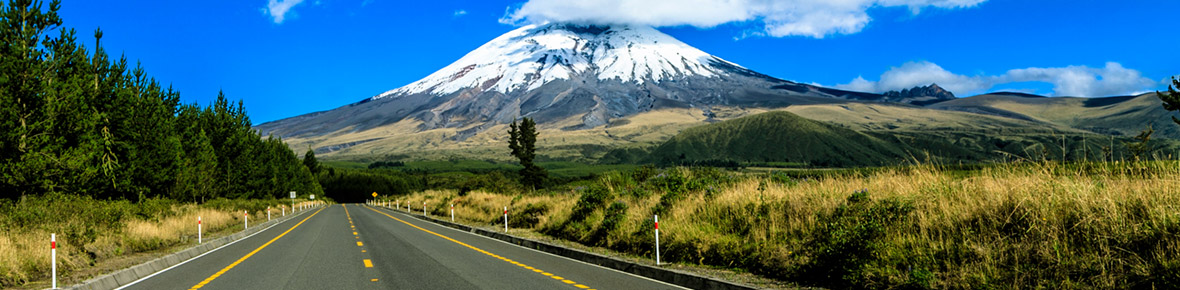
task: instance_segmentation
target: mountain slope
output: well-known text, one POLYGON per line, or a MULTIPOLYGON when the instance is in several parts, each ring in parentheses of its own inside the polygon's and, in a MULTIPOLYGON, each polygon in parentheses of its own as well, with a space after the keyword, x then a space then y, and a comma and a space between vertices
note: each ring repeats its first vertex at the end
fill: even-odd
MULTIPOLYGON (((706 116, 717 106, 778 107, 800 104, 836 103, 864 99, 879 99, 881 95, 828 89, 769 77, 703 52, 649 27, 613 26, 583 26, 563 24, 548 24, 522 27, 488 42, 450 65, 416 82, 340 108, 264 123, 256 127, 265 134, 273 134, 320 148, 349 147, 346 143, 328 144, 316 141, 369 131, 399 123, 415 123, 415 132, 445 129, 455 129, 454 139, 460 141, 520 117, 532 117, 541 124, 566 123, 561 130, 583 130, 607 125, 613 120, 657 110, 698 108, 706 116)), ((387 137, 374 136, 369 142, 380 142, 387 137)))
MULTIPOLYGON (((1065 135, 1105 134, 1134 135, 1146 125, 1145 120, 1156 120, 1158 136, 1180 138, 1180 133, 1152 96, 1091 99, 1060 98, 996 94, 957 99, 936 85, 882 94, 851 92, 797 83, 760 74, 694 48, 652 28, 624 26, 586 26, 554 23, 521 27, 484 44, 453 63, 420 80, 343 107, 256 125, 263 134, 275 134, 297 149, 312 148, 323 157, 337 159, 505 158, 504 133, 507 122, 526 116, 539 122, 541 154, 549 158, 595 161, 614 148, 644 148, 657 146, 687 128, 780 109, 893 142, 903 135, 910 140, 932 140, 946 156, 985 157, 964 153, 993 147, 978 146, 958 151, 953 146, 995 141, 1004 144, 1018 144, 984 135, 1032 134, 1065 135), (966 141, 939 142, 939 138, 959 138, 966 141)), ((919 151, 933 147, 899 144, 919 151)))
POLYGON ((1153 93, 1142 94, 1134 96, 1122 96, 1098 98, 1054 97, 1050 98, 1024 94, 1000 93, 988 94, 931 104, 927 108, 978 113, 1017 119, 1056 124, 1096 133, 1120 136, 1134 136, 1151 124, 1156 132, 1153 136, 1180 139, 1180 126, 1175 126, 1170 117, 1174 114, 1164 110, 1158 97, 1153 93))

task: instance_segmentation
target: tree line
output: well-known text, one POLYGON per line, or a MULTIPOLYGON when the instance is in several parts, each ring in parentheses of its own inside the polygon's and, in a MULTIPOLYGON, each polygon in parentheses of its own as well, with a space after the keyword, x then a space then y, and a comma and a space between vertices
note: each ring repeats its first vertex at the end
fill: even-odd
POLYGON ((260 198, 283 197, 290 191, 312 194, 320 193, 321 189, 311 172, 279 138, 261 135, 253 129, 242 102, 231 103, 222 92, 210 106, 180 103, 179 92, 147 75, 141 65, 130 66, 126 57, 112 58, 101 47, 102 30, 95 30, 93 53, 79 43, 75 30, 61 27, 60 1, 10 0, 0 6, 0 96, 0 198, 16 199, 22 196, 55 193, 87 195, 96 198, 138 200, 159 197, 188 201, 201 201, 217 197, 238 198, 260 198))

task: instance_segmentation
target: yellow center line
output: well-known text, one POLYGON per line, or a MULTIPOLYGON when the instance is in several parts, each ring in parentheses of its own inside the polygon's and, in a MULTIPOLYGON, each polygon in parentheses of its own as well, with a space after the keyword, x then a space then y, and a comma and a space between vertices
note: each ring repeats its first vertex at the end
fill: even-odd
POLYGON ((366 268, 372 268, 373 266, 373 265, 370 259, 364 259, 363 261, 366 268))
POLYGON ((368 209, 400 222, 409 226, 425 232, 466 247, 473 250, 518 266, 544 275, 581 289, 588 289, 590 287, 555 275, 506 258, 467 244, 435 232, 428 230, 405 221, 383 212, 376 210, 371 207, 365 206, 368 209))
POLYGON ((357 246, 363 246, 363 243, 361 241, 357 241, 357 246))
POLYGON ((318 210, 295 225, 286 231, 267 242, 219 271, 197 284, 190 288, 190 290, 199 289, 211 282, 223 274, 232 269, 244 261, 263 249, 284 236, 326 208, 325 207, 318 210))

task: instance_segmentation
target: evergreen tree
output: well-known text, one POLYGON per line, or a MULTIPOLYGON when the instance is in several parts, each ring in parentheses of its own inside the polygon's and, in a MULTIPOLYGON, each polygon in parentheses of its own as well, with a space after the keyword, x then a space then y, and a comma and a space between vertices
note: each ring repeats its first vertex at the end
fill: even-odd
POLYGON ((171 197, 178 200, 203 202, 208 198, 218 196, 214 189, 217 166, 215 153, 204 130, 198 129, 197 133, 191 138, 186 140, 186 153, 182 161, 171 197))
MULTIPOLYGON (((1180 92, 1176 91, 1180 88, 1180 79, 1176 79, 1175 75, 1172 79, 1172 84, 1168 88, 1168 92, 1157 92, 1157 96, 1164 102, 1162 105, 1167 111, 1180 111, 1180 92)), ((1175 123, 1180 124, 1180 118, 1173 116, 1172 118, 1175 123)))
POLYGON ((196 105, 179 105, 179 94, 170 88, 164 88, 138 65, 131 69, 125 56, 112 62, 101 46, 102 30, 95 30, 95 49, 91 55, 79 44, 72 29, 60 29, 59 1, 10 0, 0 3, 0 84, 0 198, 16 199, 23 195, 57 193, 89 195, 93 197, 134 200, 160 196, 196 201, 217 197, 277 197, 290 189, 315 194, 321 191, 316 180, 293 152, 278 138, 263 138, 254 130, 241 101, 234 106, 220 93, 215 103, 203 109, 196 105), (47 34, 54 30, 61 32, 56 37, 47 34))
POLYGON ((546 170, 534 163, 537 137, 536 123, 530 118, 523 118, 519 124, 515 121, 510 124, 509 135, 509 146, 512 155, 518 159, 524 168, 520 171, 522 184, 534 188, 542 186, 547 176, 546 170))
POLYGON ((1151 136, 1154 132, 1152 126, 1148 125, 1146 129, 1132 139, 1136 142, 1126 142, 1126 146, 1129 152, 1132 156, 1132 161, 1140 161, 1149 156, 1146 155, 1152 151, 1150 144, 1151 136))
POLYGON ((310 147, 305 154, 302 162, 310 172, 314 175, 318 174, 320 169, 319 170, 319 165, 314 152, 310 147))

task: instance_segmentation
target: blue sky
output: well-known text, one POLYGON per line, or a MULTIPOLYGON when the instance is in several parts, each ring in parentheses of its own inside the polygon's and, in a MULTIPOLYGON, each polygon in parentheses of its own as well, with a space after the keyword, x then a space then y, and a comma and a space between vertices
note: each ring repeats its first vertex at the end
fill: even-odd
POLYGON ((405 1, 377 0, 94 1, 63 0, 62 14, 66 27, 78 29, 82 42, 92 47, 94 28, 102 26, 106 51, 141 62, 149 74, 181 91, 183 102, 208 104, 221 89, 232 99, 243 99, 255 124, 346 105, 417 80, 445 66, 497 36, 528 22, 569 20, 651 25, 697 48, 765 74, 804 83, 875 92, 935 82, 961 96, 1001 90, 1090 97, 1136 93, 1167 88, 1162 80, 1180 73, 1176 20, 1166 14, 1180 10, 1180 0, 1114 1, 1080 0, 776 0, 721 1, 717 0, 647 0, 405 1))

